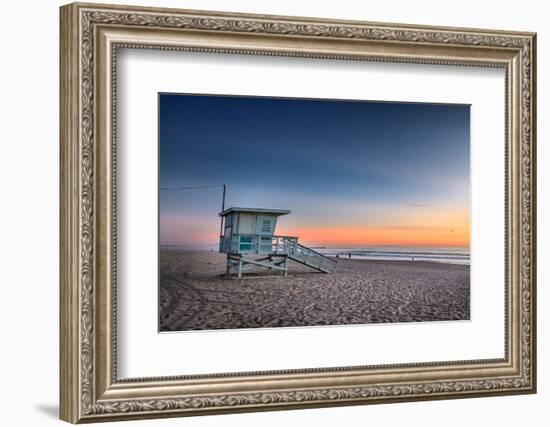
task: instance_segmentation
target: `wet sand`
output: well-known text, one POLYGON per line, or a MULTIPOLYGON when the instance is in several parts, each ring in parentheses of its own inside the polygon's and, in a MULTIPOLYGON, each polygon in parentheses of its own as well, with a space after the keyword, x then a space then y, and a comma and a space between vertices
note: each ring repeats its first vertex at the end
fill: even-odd
POLYGON ((463 320, 468 320, 470 316, 470 266, 418 261, 380 261, 339 259, 335 274, 324 274, 289 260, 289 277, 283 277, 278 273, 268 274, 266 269, 247 274, 241 280, 225 275, 225 255, 215 252, 162 249, 160 256, 160 330, 168 331, 326 325, 463 320))

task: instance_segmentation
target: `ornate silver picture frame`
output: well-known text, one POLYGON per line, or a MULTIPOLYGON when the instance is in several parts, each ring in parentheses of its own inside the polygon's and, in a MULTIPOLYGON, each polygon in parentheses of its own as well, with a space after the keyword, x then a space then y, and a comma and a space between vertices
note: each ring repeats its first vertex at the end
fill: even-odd
POLYGON ((253 411, 531 393, 536 392, 536 212, 535 127, 536 37, 533 33, 359 22, 76 3, 61 7, 60 118, 61 157, 60 284, 60 418, 71 423, 253 411), (143 49, 272 56, 455 66, 495 67, 504 70, 505 128, 504 218, 505 266, 503 287, 505 298, 503 358, 420 363, 350 366, 162 377, 121 379, 117 374, 117 267, 116 198, 117 52, 121 49, 143 49))

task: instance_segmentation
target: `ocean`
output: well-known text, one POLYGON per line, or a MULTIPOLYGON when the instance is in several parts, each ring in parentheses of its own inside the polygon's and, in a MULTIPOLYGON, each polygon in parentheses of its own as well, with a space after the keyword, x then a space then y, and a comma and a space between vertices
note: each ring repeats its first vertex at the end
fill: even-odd
POLYGON ((421 248, 399 247, 376 247, 354 248, 335 248, 323 247, 321 248, 311 248, 318 252, 330 256, 349 259, 351 253, 351 259, 380 260, 403 261, 427 261, 454 264, 470 265, 470 253, 469 248, 421 248))

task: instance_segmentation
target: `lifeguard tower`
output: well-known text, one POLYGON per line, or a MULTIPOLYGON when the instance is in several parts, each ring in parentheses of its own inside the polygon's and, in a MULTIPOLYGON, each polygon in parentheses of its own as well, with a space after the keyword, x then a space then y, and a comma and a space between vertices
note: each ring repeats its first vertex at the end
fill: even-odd
POLYGON ((219 252, 227 254, 227 262, 226 273, 230 274, 234 269, 240 279, 243 273, 259 267, 263 267, 269 270, 280 270, 285 277, 288 272, 288 258, 324 273, 334 273, 337 261, 298 243, 298 237, 292 236, 276 236, 275 232, 278 216, 290 214, 290 210, 232 207, 219 213, 222 218, 222 231, 219 252))

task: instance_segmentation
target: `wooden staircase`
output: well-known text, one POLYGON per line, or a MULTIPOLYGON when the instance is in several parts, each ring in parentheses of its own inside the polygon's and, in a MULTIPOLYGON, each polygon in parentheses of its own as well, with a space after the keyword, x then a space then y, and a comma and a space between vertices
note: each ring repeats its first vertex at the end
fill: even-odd
POLYGON ((312 249, 297 243, 297 238, 281 237, 281 243, 283 247, 281 252, 287 253, 289 258, 295 261, 324 273, 334 273, 337 262, 333 259, 322 254, 312 249))

